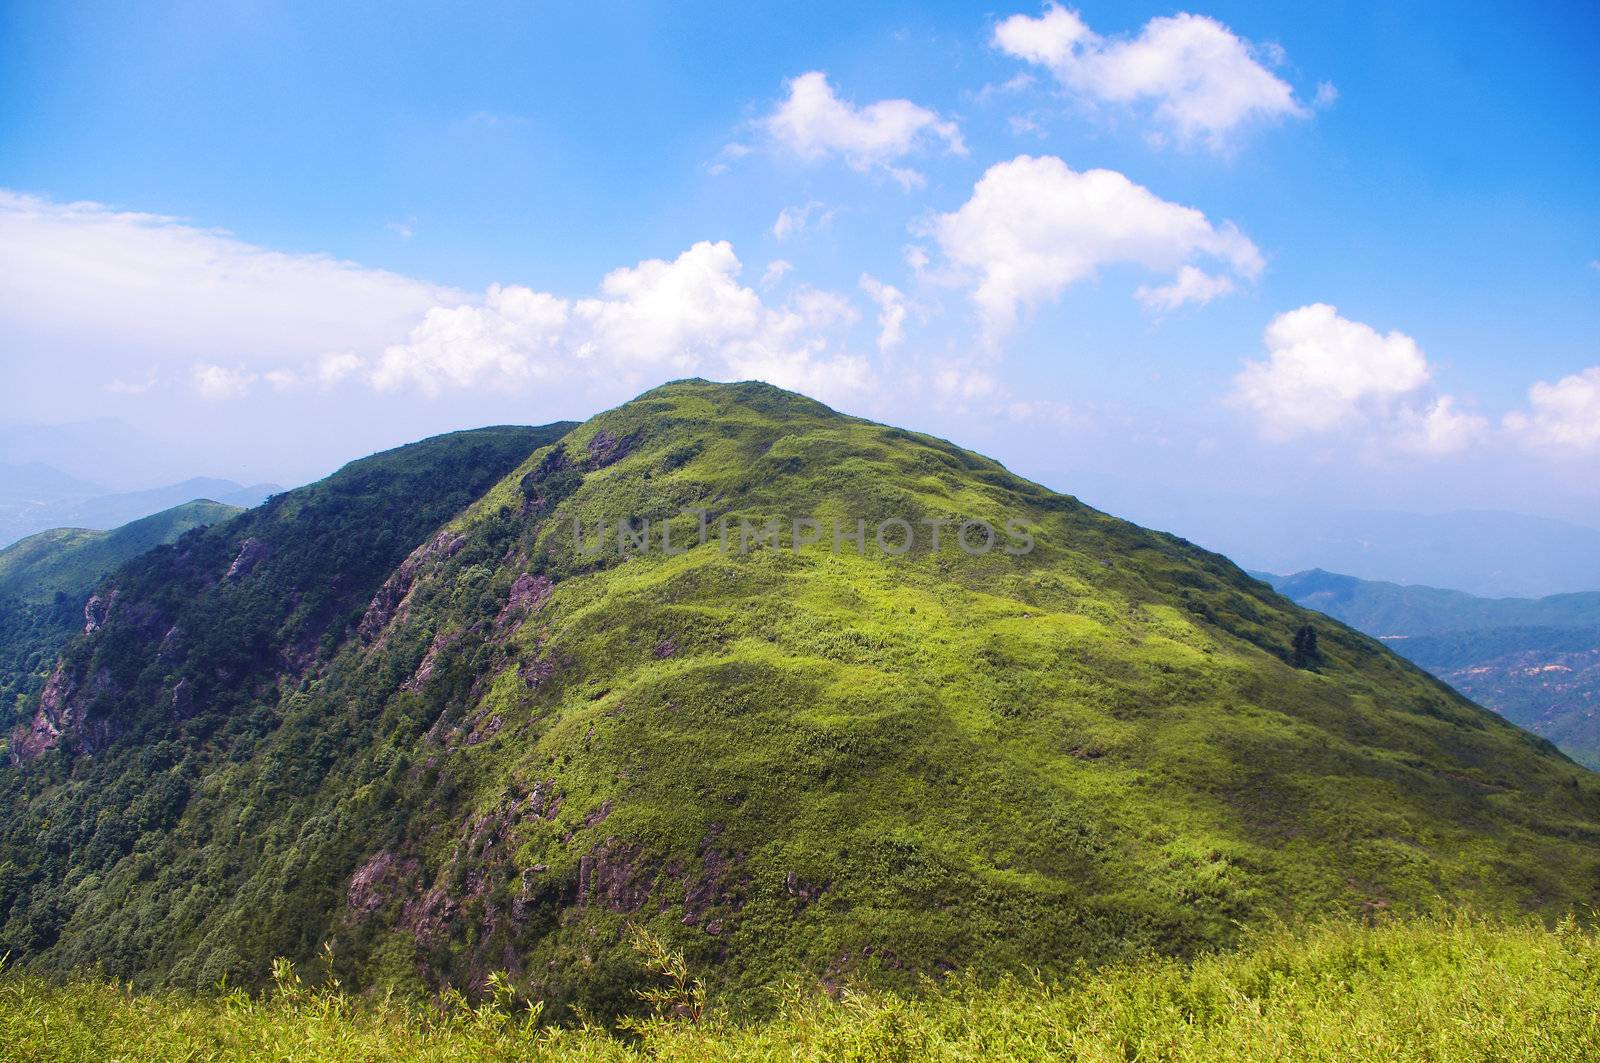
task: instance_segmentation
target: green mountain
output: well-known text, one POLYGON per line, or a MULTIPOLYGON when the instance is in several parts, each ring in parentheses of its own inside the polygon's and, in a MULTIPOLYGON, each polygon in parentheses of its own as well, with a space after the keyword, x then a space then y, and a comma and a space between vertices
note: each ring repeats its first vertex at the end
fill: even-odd
POLYGON ((112 529, 179 506, 189 500, 211 500, 237 508, 251 508, 282 488, 272 484, 242 485, 230 480, 198 477, 156 488, 130 492, 106 493, 105 489, 73 479, 47 466, 35 464, 24 466, 0 465, 0 547, 9 548, 25 538, 56 528, 112 529))
POLYGON ((242 511, 239 507, 204 499, 196 499, 108 531, 64 527, 34 534, 0 551, 0 596, 27 602, 52 602, 58 593, 81 598, 116 567, 156 546, 174 541, 188 530, 220 522, 242 511))
POLYGON ((1411 912, 1464 903, 1489 912, 1562 912, 1600 902, 1600 779, 1347 627, 1296 606, 1217 555, 1107 516, 941 440, 858 420, 766 385, 686 381, 662 387, 571 430, 555 429, 490 478, 464 461, 406 480, 381 457, 130 563, 101 589, 117 601, 97 629, 75 641, 11 738, 12 766, 0 775, 0 950, 44 973, 93 966, 116 978, 196 986, 263 981, 272 956, 312 959, 326 943, 345 985, 477 990, 494 969, 537 998, 605 1013, 632 1007, 641 972, 627 943, 627 923, 647 924, 734 998, 787 976, 908 987, 943 969, 1054 969, 1145 953, 1183 954, 1236 940, 1243 926, 1336 913, 1411 912))
POLYGON ((1266 576, 1282 594, 1382 639, 1390 648, 1427 669, 1471 699, 1501 714, 1516 724, 1551 740, 1580 763, 1600 770, 1600 592, 1558 594, 1543 598, 1480 598, 1458 591, 1364 580, 1313 569, 1287 577, 1266 576))
POLYGON ((118 566, 160 544, 171 542, 193 528, 216 523, 240 512, 239 508, 207 500, 195 500, 109 531, 69 528, 40 532, 0 550, 0 729, 9 726, 11 710, 22 696, 36 692, 68 639, 87 624, 86 605, 96 584, 118 566))

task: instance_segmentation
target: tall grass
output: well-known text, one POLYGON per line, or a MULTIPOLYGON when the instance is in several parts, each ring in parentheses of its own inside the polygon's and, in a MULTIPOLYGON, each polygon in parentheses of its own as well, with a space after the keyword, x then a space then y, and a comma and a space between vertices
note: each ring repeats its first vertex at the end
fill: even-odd
POLYGON ((914 997, 846 993, 838 998, 797 987, 786 989, 773 1017, 757 1022, 737 1022, 715 1009, 686 1014, 677 997, 693 985, 674 974, 673 956, 644 949, 652 966, 664 974, 654 1016, 615 1031, 588 1025, 553 1027, 500 981, 480 1006, 453 996, 426 1005, 349 997, 333 983, 310 987, 283 964, 268 994, 134 994, 115 984, 83 978, 59 985, 14 972, 0 978, 0 1055, 13 1060, 750 1060, 995 1060, 1170 1061, 1367 1060, 1579 1060, 1600 1058, 1600 937, 1571 920, 1552 928, 1458 916, 1366 928, 1344 925, 1262 931, 1239 949, 1186 962, 1155 960, 1083 972, 1061 983, 1008 979, 986 984, 958 976, 914 997))

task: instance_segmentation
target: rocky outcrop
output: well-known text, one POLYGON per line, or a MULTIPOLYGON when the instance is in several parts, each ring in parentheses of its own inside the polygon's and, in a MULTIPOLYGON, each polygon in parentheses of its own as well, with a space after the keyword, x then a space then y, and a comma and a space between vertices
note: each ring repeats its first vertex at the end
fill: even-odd
POLYGON ((604 468, 626 457, 634 448, 638 441, 637 434, 632 434, 619 438, 608 430, 602 429, 591 438, 586 447, 590 467, 594 469, 604 468))
POLYGON ((32 760, 58 745, 65 731, 72 726, 77 685, 62 665, 58 665, 48 678, 42 693, 39 706, 31 719, 25 723, 19 723, 13 731, 10 742, 10 762, 15 765, 32 760))
POLYGON ((85 624, 83 630, 83 634, 92 634, 106 623, 118 595, 114 588, 104 597, 97 593, 92 595, 85 604, 84 613, 85 624))
POLYGON ((360 922, 366 917, 414 890, 418 864, 415 859, 398 857, 389 851, 381 851, 365 862, 352 876, 346 890, 347 921, 360 922))
POLYGON ((615 912, 633 912, 643 907, 651 897, 653 883, 656 876, 656 863, 646 858, 644 848, 638 844, 621 841, 610 837, 580 858, 578 876, 578 896, 580 905, 595 904, 615 912))
POLYGON ((513 582, 507 601, 494 621, 495 634, 502 639, 507 638, 515 632, 527 618, 539 610, 551 594, 555 583, 547 576, 524 573, 513 582))
POLYGON ((40 696, 39 704, 31 719, 14 727, 9 744, 9 759, 13 766, 33 760, 44 753, 74 739, 97 745, 93 740, 105 736, 85 733, 85 710, 94 697, 116 690, 109 669, 101 668, 84 684, 80 684, 62 662, 51 674, 40 696))
POLYGON ((439 632, 432 641, 412 677, 402 684, 401 689, 413 693, 421 691, 435 670, 440 656, 457 641, 458 635, 453 632, 439 632))
POLYGON ((466 540, 457 533, 446 528, 410 554, 382 585, 371 600, 358 625, 358 631, 362 638, 370 641, 378 637, 403 610, 404 605, 421 573, 437 561, 450 558, 465 545, 466 540))
POLYGON ((245 579, 270 553, 270 547, 265 542, 251 537, 244 540, 237 555, 224 576, 224 581, 233 581, 245 579))

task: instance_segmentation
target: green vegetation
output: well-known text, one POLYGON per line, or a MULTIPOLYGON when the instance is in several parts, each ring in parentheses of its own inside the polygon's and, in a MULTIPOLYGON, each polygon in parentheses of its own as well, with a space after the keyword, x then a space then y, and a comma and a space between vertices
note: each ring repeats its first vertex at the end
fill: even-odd
POLYGON ((492 477, 468 484, 473 462, 401 479, 380 463, 355 491, 291 492, 225 526, 155 551, 110 579, 119 601, 101 629, 75 642, 12 744, 22 763, 0 774, 0 941, 30 975, 93 969, 141 988, 267 984, 274 955, 309 964, 329 941, 343 984, 420 1000, 450 988, 478 998, 495 972, 554 1019, 635 1011, 650 981, 630 947, 630 927, 644 926, 703 975, 712 1008, 776 1008, 766 988, 791 979, 911 994, 950 969, 988 979, 1037 967, 1050 979, 1153 955, 1188 958, 1239 942, 1247 927, 1333 915, 1424 914, 1457 907, 1553 920, 1600 902, 1600 779, 1351 630, 1290 603, 1219 556, 1109 517, 943 441, 854 419, 766 385, 671 384, 524 451, 492 477), (698 510, 759 526, 775 517, 868 522, 864 546, 720 550, 715 540, 678 554, 579 550, 571 525, 647 519, 694 543, 698 510), (1038 544, 1028 555, 962 553, 949 532, 967 518, 1020 523, 1038 544), (869 529, 886 518, 951 520, 941 549, 881 550, 869 529))
POLYGON ((1550 741, 1583 765, 1600 770, 1600 592, 1562 594, 1536 599, 1486 599, 1456 591, 1372 581, 1316 570, 1270 579, 1276 588, 1300 604, 1320 611, 1383 640, 1391 649, 1431 672, 1468 697, 1550 741))
POLYGON ((505 988, 475 1008, 457 997, 429 1005, 351 998, 333 987, 310 987, 284 968, 275 987, 264 995, 134 994, 107 982, 79 979, 60 985, 29 977, 0 977, 0 1040, 13 1058, 36 1060, 430 1060, 625 1061, 812 1060, 829 1063, 902 1059, 1122 1061, 1132 1059, 1198 1063, 1282 1061, 1537 1061, 1593 1059, 1600 1051, 1600 942, 1587 928, 1492 924, 1458 919, 1368 928, 1321 926, 1299 935, 1279 929, 1252 936, 1243 948, 1186 962, 1154 959, 1072 974, 1057 983, 1008 978, 986 984, 956 976, 913 997, 867 991, 833 997, 795 987, 776 995, 770 1019, 746 1023, 714 1009, 694 1022, 673 1009, 671 980, 663 977, 658 1015, 614 1032, 591 1024, 555 1028, 505 988))
POLYGON ((69 528, 57 529, 32 535, 0 551, 0 596, 34 604, 51 601, 60 593, 82 600, 113 569, 159 545, 172 542, 189 530, 221 522, 243 511, 238 507, 199 498, 108 531, 69 528))
POLYGON ((12 709, 22 697, 37 692, 61 648, 73 633, 84 628, 84 605, 95 586, 115 568, 159 545, 172 542, 191 529, 218 523, 242 511, 238 507, 197 499, 109 531, 65 528, 36 533, 0 551, 0 734, 10 727, 12 709))

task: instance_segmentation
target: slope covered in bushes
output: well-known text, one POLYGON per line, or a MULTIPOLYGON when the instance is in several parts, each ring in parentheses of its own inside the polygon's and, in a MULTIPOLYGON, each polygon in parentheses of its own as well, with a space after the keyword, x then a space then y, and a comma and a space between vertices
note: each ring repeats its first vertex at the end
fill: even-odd
MULTIPOLYGON (((1463 902, 1491 912, 1564 913, 1596 902, 1600 783, 1543 742, 1472 705, 1366 637, 1293 605, 1219 556, 1104 515, 943 441, 847 417, 774 387, 683 382, 655 390, 539 448, 459 513, 376 561, 291 554, 251 527, 168 554, 118 579, 118 610, 63 661, 61 686, 93 693, 50 752, 8 772, 2 857, 12 862, 6 942, 29 969, 59 972, 97 964, 114 976, 200 987, 264 982, 272 956, 309 960, 328 942, 347 986, 481 992, 492 970, 557 1013, 627 1011, 641 982, 625 927, 642 923, 703 970, 718 1000, 759 1004, 758 988, 790 978, 913 989, 941 971, 1054 971, 1146 954, 1186 955, 1234 941, 1246 925, 1332 913, 1420 912, 1463 902), (963 550, 956 533, 969 520, 1000 530, 992 550, 963 550)), ((270 514, 295 529, 293 496, 270 514)))
MULTIPOLYGON (((776 1013, 762 1022, 738 1022, 713 1009, 693 1021, 672 1009, 623 1029, 549 1026, 538 1008, 509 991, 473 1008, 457 999, 431 1005, 362 1001, 289 972, 264 997, 131 993, 103 982, 80 980, 62 986, 27 977, 0 977, 0 1039, 27 1060, 299 1059, 335 1062, 359 1060, 680 1061, 685 1063, 769 1059, 824 1062, 905 1059, 1084 1061, 1164 1060, 1173 1063, 1492 1060, 1508 1063, 1590 1059, 1600 1055, 1600 946, 1591 929, 1484 923, 1459 918, 1363 929, 1347 925, 1260 933, 1235 950, 1191 961, 1151 960, 1075 974, 1058 983, 1009 978, 989 985, 958 977, 912 997, 870 992, 835 997, 795 986, 777 996, 776 1013)), ((673 982, 642 966, 671 1005, 673 982)))

